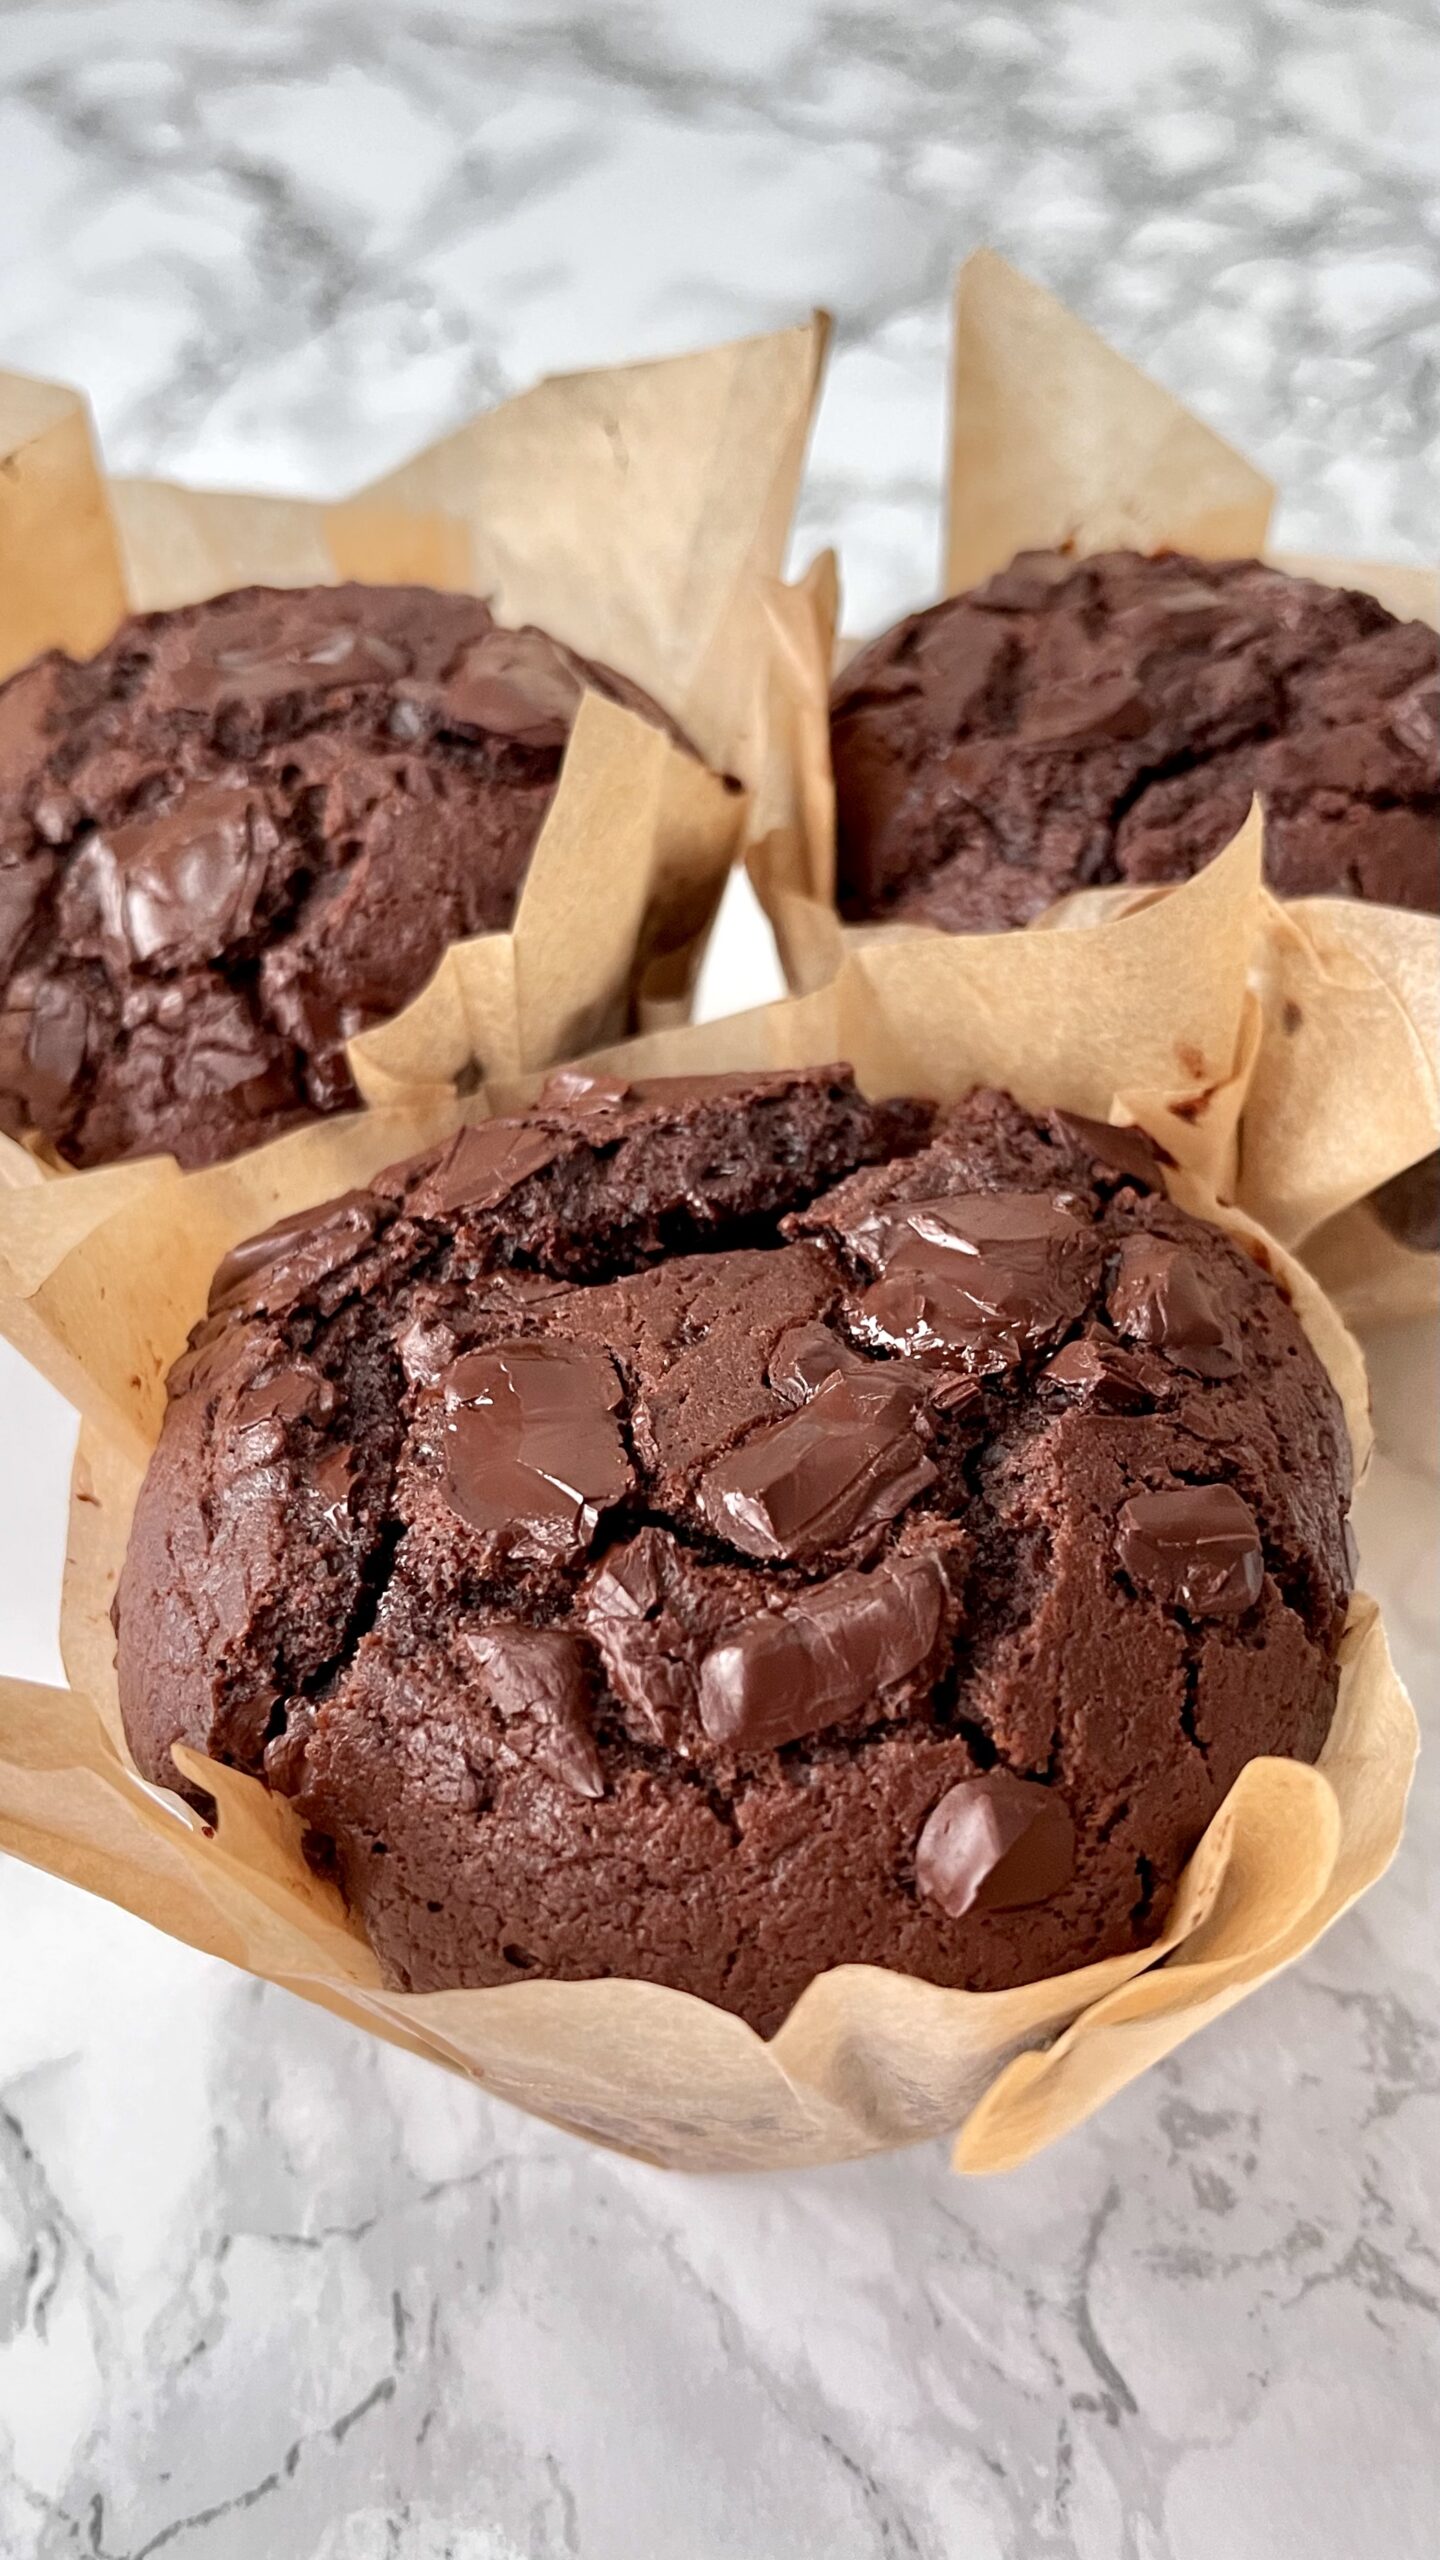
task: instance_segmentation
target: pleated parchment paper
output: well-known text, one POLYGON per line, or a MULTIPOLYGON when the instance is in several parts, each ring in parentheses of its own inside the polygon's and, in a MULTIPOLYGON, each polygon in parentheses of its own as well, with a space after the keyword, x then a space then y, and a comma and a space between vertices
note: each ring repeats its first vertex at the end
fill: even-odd
MULTIPOLYGON (((584 702, 511 929, 453 946, 432 983, 400 1016, 354 1043, 351 1062, 367 1100, 540 1065, 622 1032, 637 1018, 646 977, 682 999, 743 824, 744 794, 759 776, 762 675, 770 631, 762 594, 782 564, 825 347, 826 322, 665 360, 553 379, 466 424, 357 496, 332 504, 201 491, 103 474, 83 399, 56 386, 0 374, 0 679, 50 645, 89 655, 128 611, 176 607, 242 584, 417 583, 483 594, 504 624, 532 622, 646 687, 702 751, 709 771, 634 716, 593 695, 584 702)), ((54 1167, 0 1139, 0 1179, 32 1184, 54 1167)))
MULTIPOLYGON (((1002 1994, 943 1990, 875 1967, 841 1967, 812 1983, 772 2041, 694 1998, 626 1980, 409 1995, 388 1991, 336 1893, 303 1864, 294 1813, 250 1779, 196 1762, 219 1807, 218 1834, 134 1775, 118 1721, 109 1610, 139 1478, 162 1418, 164 1374, 201 1309, 215 1259, 240 1235, 369 1177, 381 1163, 514 1096, 499 1090, 463 1104, 442 1096, 312 1126, 224 1167, 191 1176, 153 1166, 143 1190, 62 1184, 0 1200, 0 1324, 82 1410, 61 1635, 69 1690, 0 1685, 0 1846, 570 2129, 665 2166, 781 2167, 855 2156, 955 2129, 957 2166, 985 2171, 1021 2162, 1299 1953, 1383 1870, 1398 1840, 1414 1745, 1414 1725, 1371 1600, 1356 1598, 1345 1635, 1339 1709, 1319 1767, 1264 1758, 1246 1768, 1189 1865, 1164 1937, 1151 1949, 1002 1994)), ((1168 1141, 1176 1126, 1164 1103, 1177 1042, 1202 1056, 1233 1041, 1244 989, 1235 968, 1216 965, 1227 914, 1258 894, 1254 827, 1185 894, 1219 913, 1191 938, 1181 897, 1088 933, 1008 936, 973 974, 970 1003, 949 1007, 931 941, 854 954, 826 989, 703 1028, 660 1033, 603 1054, 646 1073, 852 1059, 869 1089, 957 1096, 978 1081, 1005 1081, 1028 1102, 1145 1119, 1168 1141), (1115 998, 1107 1046, 1093 1032, 1102 984, 1115 998)), ((1282 1275, 1343 1396, 1359 1461, 1367 1446, 1365 1382, 1355 1346, 1312 1280, 1234 1211, 1218 1211, 1202 1171, 1176 1174, 1176 1195, 1245 1235, 1282 1275)), ((1195 1168, 1204 1160, 1204 1124, 1181 1122, 1195 1168)))
MULTIPOLYGON (((1297 573, 1370 591, 1398 616, 1437 621, 1437 578, 1405 566, 1265 554, 1273 486, 1228 445, 1043 290, 985 250, 962 266, 955 294, 945 593, 967 590, 1026 549, 1068 545, 1081 555, 1117 547, 1184 550, 1203 557, 1268 556, 1297 573)), ((1334 897, 1279 903, 1267 895, 1257 911, 1249 963, 1258 1011, 1227 1073, 1241 1134, 1235 1175, 1240 1203, 1318 1270, 1356 1322, 1422 1312, 1435 1303, 1440 1259, 1395 1243, 1364 1203, 1375 1187, 1440 1147, 1440 918, 1334 897)), ((777 933, 789 983, 799 991, 825 983, 846 950, 930 930, 912 926, 843 926, 834 910, 834 813, 826 708, 837 618, 834 566, 822 560, 798 588, 772 590, 769 609, 776 634, 770 797, 755 818, 749 868, 777 933), (796 779, 784 798, 786 756, 796 779)), ((1118 888, 1063 901, 1042 923, 1076 925, 1122 910, 1138 893, 1118 888)))

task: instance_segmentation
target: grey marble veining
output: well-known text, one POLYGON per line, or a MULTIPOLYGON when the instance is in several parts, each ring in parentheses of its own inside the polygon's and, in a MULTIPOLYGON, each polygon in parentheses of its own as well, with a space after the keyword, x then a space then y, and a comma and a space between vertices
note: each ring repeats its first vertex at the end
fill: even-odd
MULTIPOLYGON (((1433 2192, 1440 2072, 1432 1885, 1440 1812, 1426 1767, 1405 1852, 1386 1882, 1302 1966, 1175 2057, 1059 2150, 1003 2183, 957 2182, 938 2147, 809 2177, 682 2182, 596 2154, 24 1870, 0 1867, 0 2555, 107 2560, 550 2560, 813 2560, 1417 2560, 1434 2545, 1440 2272, 1433 2192)), ((840 325, 798 548, 841 542, 854 628, 933 591, 948 271, 983 236, 1051 283, 1272 470, 1293 546, 1420 557, 1435 525, 1437 31, 1430 0, 1356 11, 1316 0, 1012 0, 1008 7, 725 0, 555 8, 539 0, 271 0, 0 0, 0 362, 86 383, 117 466, 272 488, 343 486, 545 368, 616 359, 784 321, 818 298, 840 325)), ((1358 1507, 1365 1561, 1423 1712, 1434 1715, 1434 1347, 1394 1334, 1374 1347, 1383 1455, 1358 1507)), ((0 1475, 4 1666, 52 1677, 69 1426, 59 1402, 6 1355, 0 1385, 11 1463, 0 1475)), ((753 924, 736 912, 708 982, 712 1007, 770 991, 753 924)))

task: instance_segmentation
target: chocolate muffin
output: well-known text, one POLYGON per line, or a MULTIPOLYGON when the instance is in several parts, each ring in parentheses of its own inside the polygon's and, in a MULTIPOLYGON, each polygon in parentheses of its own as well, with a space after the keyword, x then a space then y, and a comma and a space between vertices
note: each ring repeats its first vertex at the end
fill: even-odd
POLYGON ((704 1996, 771 2032, 816 1972, 856 1960, 986 1990, 1144 1944, 1160 1927, 1183 1864, 1241 1767, 1257 1752, 1315 1757, 1331 1722, 1348 1589, 1348 1450, 1337 1397, 1280 1290, 1231 1240, 1172 1206, 1144 1141, 981 1092, 954 1108, 863 1101, 843 1069, 633 1085, 569 1073, 521 1118, 487 1123, 231 1253, 175 1373, 116 1602, 121 1704, 138 1765, 165 1781, 181 1739, 293 1798, 396 1985, 414 1988, 633 1975, 704 1996))
POLYGON ((1256 791, 1265 801, 1268 881, 1278 895, 1347 895, 1430 912, 1440 911, 1440 677, 1434 631, 1395 619, 1371 596, 1312 583, 1257 563, 1115 552, 1084 560, 1041 551, 1022 555, 983 586, 908 618, 859 653, 837 681, 831 703, 838 808, 837 897, 852 921, 896 919, 974 933, 1021 927, 1065 894, 1091 885, 1183 881, 1233 838, 1256 791))
POLYGON ((356 1104, 343 1043, 412 999, 453 940, 509 925, 586 685, 676 733, 647 695, 535 629, 502 630, 479 598, 415 588, 345 586, 291 591, 244 589, 181 611, 131 618, 89 663, 51 652, 0 687, 0 1124, 16 1137, 37 1130, 75 1167, 169 1149, 188 1167, 217 1161, 313 1115, 356 1104))

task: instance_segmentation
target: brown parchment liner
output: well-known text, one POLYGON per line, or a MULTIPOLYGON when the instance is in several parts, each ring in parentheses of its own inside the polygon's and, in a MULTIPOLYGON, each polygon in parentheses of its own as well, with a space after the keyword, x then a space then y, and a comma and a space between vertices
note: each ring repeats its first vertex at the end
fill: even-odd
MULTIPOLYGON (((128 611, 176 607, 241 584, 418 583, 484 594, 503 623, 533 622, 647 687, 704 754, 708 771, 632 715, 591 696, 584 704, 510 930, 453 945, 434 980, 401 1015, 351 1046, 356 1081, 367 1100, 523 1070, 620 1034, 638 1018, 645 977, 657 973, 683 1000, 737 840, 748 791, 762 762, 761 686, 769 638, 762 591, 782 562, 828 330, 819 314, 807 325, 677 358, 553 379, 473 420, 354 497, 333 503, 201 491, 103 474, 83 399, 59 387, 0 374, 0 680, 48 645, 89 655, 128 611)), ((24 1185, 62 1166, 0 1139, 0 1179, 24 1185)))
MULTIPOLYGON (((369 1177, 381 1163, 516 1095, 499 1089, 463 1104, 447 1094, 317 1124, 228 1165, 186 1177, 162 1162, 111 1186, 51 1184, 0 1200, 0 1325, 82 1410, 61 1632, 69 1690, 0 1683, 0 1846, 568 2128, 665 2166, 757 2169, 855 2156, 957 2128, 957 2165, 983 2171, 1022 2161, 1308 1945, 1386 1865, 1399 1835, 1415 1732, 1372 1601, 1356 1597, 1345 1636, 1339 1710, 1318 1769, 1269 1758, 1247 1766, 1189 1865, 1164 1937, 1148 1950, 1002 1994, 943 1990, 875 1967, 840 1967, 811 1984, 772 2040, 690 1996, 627 1980, 410 1995, 389 1991, 335 1892, 303 1864, 293 1810, 247 1777, 196 1763, 219 1805, 218 1836, 134 1774, 121 1737, 108 1613, 136 1490, 163 1411, 163 1376, 200 1309, 216 1256, 242 1233, 369 1177)), ((1221 929, 1191 938, 1181 898, 1086 933, 997 937, 962 1006, 936 1008, 943 952, 909 941, 851 955, 829 988, 704 1027, 657 1034, 602 1054, 637 1073, 808 1063, 848 1054, 870 1090, 958 1095, 979 1080, 1003 1080, 1028 1101, 1126 1116, 1120 1094, 1162 1096, 1149 1118, 1168 1141, 1163 1072, 1179 1037, 1223 1044, 1238 1000, 1232 974, 1208 966, 1221 929), (1093 1029, 1102 983, 1128 1036, 1099 1058, 1093 1029)), ((1201 1172, 1178 1171, 1176 1196, 1242 1234, 1282 1275, 1343 1397, 1359 1461, 1368 1447, 1365 1383, 1356 1348, 1311 1279, 1233 1210, 1219 1210, 1201 1172)), ((1226 914, 1258 876, 1254 827, 1193 888, 1226 914)))
MULTIPOLYGON (((954 308, 945 594, 973 586, 1028 547, 1177 549, 1207 557, 1268 556, 1293 573, 1368 590, 1401 617, 1438 621, 1436 576, 1399 565, 1266 553, 1273 486, 1234 450, 1043 290, 986 250, 961 267, 954 308)), ((1377 1185, 1440 1146, 1440 918, 1357 901, 1309 898, 1281 904, 1267 895, 1255 913, 1248 963, 1258 1006, 1227 1072, 1227 1106, 1239 1132, 1234 1176, 1239 1200, 1286 1244, 1312 1258, 1355 1321, 1372 1322, 1422 1311, 1436 1303, 1440 1259, 1396 1245, 1363 1202, 1377 1185)), ((834 912, 834 820, 825 701, 835 653, 835 579, 826 563, 798 587, 771 593, 782 701, 775 708, 777 738, 798 743, 793 799, 752 822, 750 872, 776 931, 789 984, 801 990, 825 983, 846 951, 904 935, 961 944, 922 926, 845 926, 834 912)), ((1117 888, 1065 900, 1038 923, 1077 925, 1126 910, 1138 893, 1117 888)), ((771 772, 784 777, 778 745, 771 772)))

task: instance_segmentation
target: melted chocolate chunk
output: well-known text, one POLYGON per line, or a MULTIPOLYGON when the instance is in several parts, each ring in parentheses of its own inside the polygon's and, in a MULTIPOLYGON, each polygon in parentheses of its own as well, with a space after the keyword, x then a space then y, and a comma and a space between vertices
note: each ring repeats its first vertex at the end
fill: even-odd
POLYGON ((762 1558, 800 1559, 891 1520, 936 1479, 937 1470, 920 1445, 914 1429, 916 1398, 913 1388, 872 1368, 869 1377, 832 1373, 802 1409, 753 1433, 743 1446, 705 1472, 699 1488, 699 1508, 715 1532, 745 1554, 762 1558))
POLYGON ((972 1910, 999 1911, 1037 1905, 1064 1890, 1074 1870, 1075 1829, 1069 1810, 1054 1789, 998 1770, 957 1783, 943 1796, 926 1821, 916 1846, 916 1878, 920 1891, 956 1921, 972 1910))
POLYGON ((443 1373, 442 1486, 456 1516, 515 1554, 552 1562, 577 1556, 589 1546, 602 1513, 633 1489, 634 1478, 616 1418, 624 1399, 614 1363, 604 1354, 556 1341, 519 1341, 463 1355, 443 1373))
POLYGON ((464 1641, 483 1674, 487 1692, 519 1744, 546 1772, 575 1794, 596 1800, 605 1794, 604 1775, 591 1720, 584 1653, 579 1641, 567 1632, 501 1623, 465 1632, 464 1641))
POLYGON ((286 1427, 302 1419, 321 1424, 335 1413, 340 1399, 334 1386, 311 1366, 285 1368, 247 1386, 236 1400, 235 1421, 245 1455, 252 1463, 268 1463, 281 1454, 286 1441, 286 1427))
POLYGON ((217 695, 260 702, 302 691, 370 685, 404 676, 410 662, 407 652, 393 641, 339 615, 304 639, 290 635, 283 601, 277 598, 269 612, 255 615, 253 638, 206 653, 202 643, 185 663, 175 687, 181 699, 200 708, 217 695))
POLYGON ((167 968, 202 963, 218 941, 239 941, 250 933, 279 836, 262 803, 243 787, 216 785, 190 790, 163 812, 111 826, 94 836, 79 857, 98 905, 102 940, 110 966, 120 974, 136 963, 159 963, 167 968))
POLYGON ((874 1363, 848 1345, 845 1340, 824 1323, 814 1322, 789 1328, 778 1341, 768 1367, 768 1382, 775 1392, 794 1404, 804 1403, 833 1375, 874 1376, 874 1363))
POLYGON ((1097 1257, 1091 1232, 1060 1199, 1040 1194, 1000 1193, 950 1196, 909 1202, 857 1228, 852 1241, 879 1262, 883 1275, 858 1300, 857 1325, 876 1343, 914 1355, 937 1351, 958 1356, 967 1371, 1009 1369, 1074 1319, 1086 1302, 1097 1257))
POLYGON ((1156 1364, 1132 1353, 1094 1329, 1062 1348, 1041 1372, 1045 1382, 1070 1391, 1101 1412, 1134 1413, 1149 1409, 1164 1391, 1165 1381, 1156 1364))
POLYGON ((562 749, 569 737, 584 689, 585 664, 534 627, 513 630, 492 629, 463 649, 438 686, 432 688, 427 705, 443 726, 504 736, 533 749, 562 749))
POLYGON ((1235 1375, 1240 1363, 1217 1308, 1190 1255, 1180 1246, 1156 1236, 1136 1236, 1123 1243, 1108 1294, 1108 1314, 1119 1332, 1145 1345, 1164 1351, 1182 1367, 1201 1377, 1220 1378, 1235 1375))
POLYGON ((338 1531, 352 1520, 363 1469, 354 1446, 347 1443, 325 1453, 303 1470, 306 1480, 317 1497, 327 1524, 338 1531))
POLYGON ((1135 1585, 1197 1617, 1237 1615, 1249 1610, 1261 1595, 1265 1569, 1259 1530, 1250 1509, 1227 1483, 1210 1483, 1137 1496, 1126 1502, 1118 1516, 1117 1547, 1121 1563, 1135 1585))
POLYGON ((668 1608, 668 1543, 659 1529, 645 1528, 627 1545, 613 1550, 589 1580, 581 1610, 616 1696, 640 1718, 642 1727, 667 1747, 681 1748, 684 1729, 698 1707, 698 1651, 668 1608))
POLYGON ((868 1705, 879 1707, 884 1690, 920 1671, 931 1660, 943 1622, 949 1585, 939 1558, 924 1553, 890 1560, 867 1572, 848 1572, 799 1595, 781 1612, 762 1612, 746 1620, 702 1661, 699 1689, 700 1719, 711 1740, 743 1753, 768 1752, 828 1727, 868 1705))
POLYGON ((1133 1182, 1140 1189, 1151 1192, 1163 1190, 1161 1150, 1138 1126, 1120 1126, 1095 1120, 1079 1114, 1057 1111, 1051 1116, 1056 1126, 1088 1150, 1100 1166, 1133 1182))
POLYGON ((276 1313, 355 1261, 374 1235, 378 1224, 377 1203, 371 1193, 355 1190, 311 1210, 294 1213, 231 1248, 218 1267, 211 1284, 208 1303, 210 1313, 234 1311, 276 1313))
POLYGON ((563 1112, 572 1118, 609 1110, 630 1098, 632 1087, 623 1080, 597 1071, 570 1067, 558 1070, 547 1078, 540 1092, 537 1108, 544 1111, 563 1112))
POLYGON ((462 1128, 409 1197, 406 1206, 413 1216, 442 1219, 461 1211, 495 1208, 523 1181, 555 1160, 560 1142, 541 1129, 510 1120, 486 1120, 462 1128))

